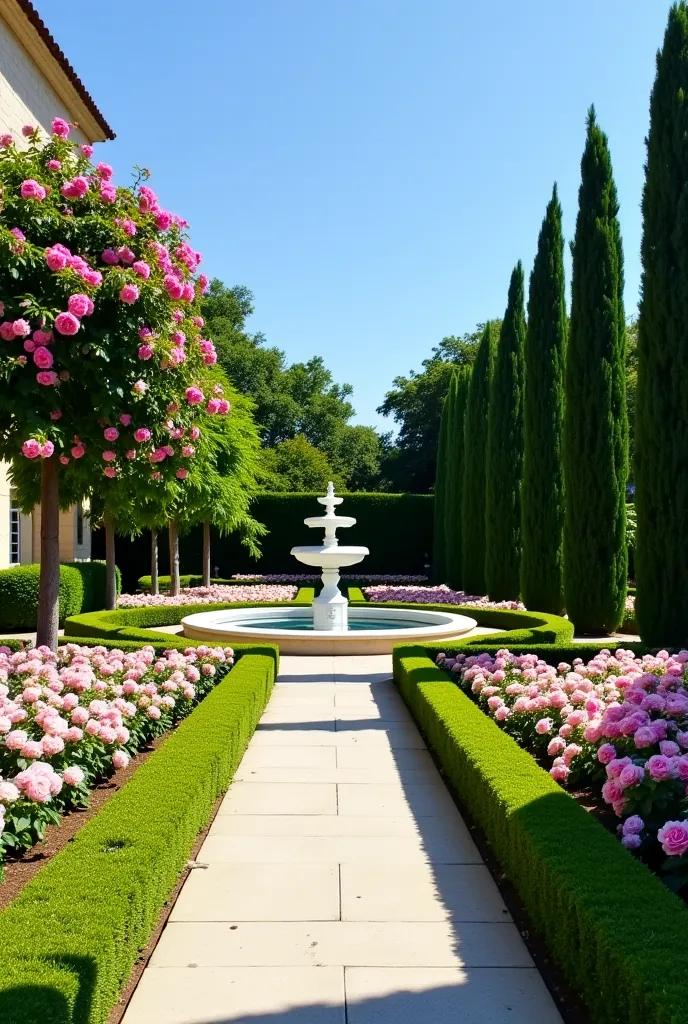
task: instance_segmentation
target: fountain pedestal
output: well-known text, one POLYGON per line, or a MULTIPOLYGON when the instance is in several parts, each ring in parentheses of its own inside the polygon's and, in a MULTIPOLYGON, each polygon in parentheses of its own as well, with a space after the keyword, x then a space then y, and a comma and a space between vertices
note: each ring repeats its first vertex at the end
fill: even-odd
POLYGON ((370 552, 366 546, 339 546, 336 531, 340 527, 350 527, 356 523, 355 518, 336 515, 335 509, 344 499, 335 496, 333 483, 329 481, 327 495, 316 499, 327 508, 324 516, 308 517, 304 521, 307 526, 324 528, 325 534, 322 545, 296 546, 291 549, 291 554, 302 563, 320 568, 323 588, 312 604, 314 630, 344 632, 348 630, 348 600, 339 592, 340 568, 359 563, 370 552))

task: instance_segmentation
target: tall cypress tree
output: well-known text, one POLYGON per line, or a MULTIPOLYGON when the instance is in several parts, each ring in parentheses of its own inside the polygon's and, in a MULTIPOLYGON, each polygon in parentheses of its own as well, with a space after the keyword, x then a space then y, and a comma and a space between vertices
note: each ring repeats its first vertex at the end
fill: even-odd
POLYGON ((643 194, 642 281, 638 342, 638 378, 636 398, 635 468, 637 527, 635 546, 635 569, 637 585, 636 617, 643 640, 651 645, 683 645, 688 638, 688 410, 686 395, 688 380, 688 134, 688 6, 682 2, 671 7, 662 49, 657 56, 657 70, 650 103, 650 128, 647 141, 646 177, 643 194))
POLYGON ((488 595, 493 600, 518 599, 520 592, 521 528, 521 490, 523 458, 524 345, 526 329, 524 307, 524 276, 520 260, 511 275, 507 306, 500 332, 490 393, 486 463, 486 551, 485 574, 488 595))
POLYGON ((494 359, 496 332, 494 326, 488 322, 484 329, 473 366, 468 393, 465 418, 464 478, 462 500, 462 582, 464 590, 481 596, 486 593, 485 580, 485 465, 490 389, 494 359))
POLYGON ((446 470, 449 418, 449 395, 447 395, 443 403, 438 441, 434 495, 433 557, 432 562, 432 576, 435 583, 445 583, 446 571, 445 514, 446 470))
POLYGON ((447 581, 452 588, 460 589, 462 582, 462 501, 464 470, 464 440, 465 416, 470 376, 470 367, 462 366, 453 374, 450 389, 452 400, 449 423, 450 436, 448 445, 447 476, 445 499, 445 532, 447 581))
POLYGON ((530 279, 525 347, 524 457, 521 503, 522 517, 521 594, 527 608, 558 614, 564 611, 563 572, 564 481, 562 461, 562 445, 564 410, 564 369, 567 323, 565 295, 564 248, 562 229, 562 212, 555 183, 540 232, 536 257, 530 279))
POLYGON ((625 389, 625 324, 623 300, 623 256, 618 216, 618 203, 607 139, 597 123, 593 107, 588 114, 586 144, 581 164, 581 180, 575 237, 572 248, 573 262, 571 318, 565 369, 564 465, 566 500, 564 535, 564 583, 567 612, 579 632, 614 631, 624 615, 627 578, 625 497, 628 465, 628 430, 625 389))

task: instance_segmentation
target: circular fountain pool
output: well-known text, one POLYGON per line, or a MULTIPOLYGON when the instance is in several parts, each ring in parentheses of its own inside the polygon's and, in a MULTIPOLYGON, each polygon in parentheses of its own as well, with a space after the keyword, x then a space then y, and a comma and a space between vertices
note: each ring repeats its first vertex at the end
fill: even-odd
POLYGON ((229 609, 192 614, 182 619, 183 635, 190 638, 231 644, 263 641, 277 643, 282 654, 389 654, 395 643, 421 641, 437 642, 458 637, 472 630, 478 624, 472 618, 447 612, 373 607, 349 608, 348 629, 320 630, 314 629, 311 609, 288 607, 229 609))

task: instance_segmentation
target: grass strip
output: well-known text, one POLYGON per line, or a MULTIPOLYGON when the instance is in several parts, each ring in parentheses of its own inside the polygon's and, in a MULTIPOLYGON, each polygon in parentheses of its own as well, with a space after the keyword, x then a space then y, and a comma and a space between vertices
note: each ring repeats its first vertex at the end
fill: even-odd
POLYGON ((206 825, 217 797, 226 789, 260 718, 275 679, 275 658, 268 653, 246 654, 124 786, 57 856, 53 858, 0 915, 0 947, 3 956, 0 977, 0 1020, 5 1024, 103 1024, 128 979, 138 955, 146 943, 190 853, 198 832, 206 825))
POLYGON ((456 792, 487 837, 503 869, 519 893, 531 921, 543 937, 551 955, 588 1008, 594 1024, 688 1024, 688 1006, 685 995, 688 984, 688 909, 640 862, 635 859, 522 749, 472 702, 431 660, 422 647, 399 645, 394 652, 394 678, 403 697, 456 792))

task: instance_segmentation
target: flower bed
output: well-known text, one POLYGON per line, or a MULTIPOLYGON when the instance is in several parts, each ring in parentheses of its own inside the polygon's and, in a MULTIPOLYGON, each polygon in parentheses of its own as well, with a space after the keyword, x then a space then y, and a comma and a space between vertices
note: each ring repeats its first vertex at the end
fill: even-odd
POLYGON ((138 608, 156 606, 185 606, 191 604, 203 604, 257 602, 281 602, 294 600, 298 590, 297 586, 273 586, 256 584, 248 586, 234 586, 216 585, 209 587, 184 588, 178 596, 174 597, 164 594, 123 594, 118 601, 118 608, 138 608))
POLYGON ((670 656, 667 651, 636 657, 632 651, 603 649, 586 664, 579 658, 553 666, 532 653, 514 655, 507 650, 472 657, 459 653, 454 659, 438 653, 436 662, 453 674, 460 686, 520 744, 548 763, 551 776, 564 785, 589 787, 607 803, 621 821, 618 831, 624 846, 656 861, 659 843, 666 858, 660 866, 672 887, 678 890, 688 881, 688 717, 688 650, 670 656))
POLYGON ((452 590, 445 583, 434 587, 414 586, 376 586, 364 587, 363 591, 367 599, 372 602, 406 602, 420 604, 445 604, 509 610, 525 610, 525 606, 520 601, 507 601, 493 602, 486 596, 471 595, 465 592, 452 590))
MULTIPOLYGON (((354 580, 362 582, 372 582, 406 584, 423 583, 429 578, 424 575, 400 575, 378 574, 340 574, 341 580, 354 580)), ((232 576, 233 580, 259 581, 273 583, 298 582, 311 582, 320 580, 320 574, 302 574, 236 574, 232 576)))
POLYGON ((594 1024, 688 1024, 685 994, 688 977, 688 947, 685 942, 688 912, 683 904, 539 766, 536 761, 475 704, 420 647, 398 645, 394 652, 394 679, 451 785, 487 838, 505 874, 517 889, 534 929, 544 938, 551 958, 563 970, 571 987, 582 997, 594 1024))
POLYGON ((61 812, 87 804, 89 790, 95 782, 128 765, 130 756, 185 717, 233 663, 232 648, 198 646, 157 655, 151 646, 128 653, 68 644, 54 654, 47 647, 11 653, 8 648, 0 648, 0 859, 9 851, 19 853, 42 839, 48 823, 57 823, 61 812))
POLYGON ((0 975, 0 1020, 5 1024, 104 1024, 150 936, 190 854, 199 831, 207 824, 218 797, 227 787, 267 702, 275 677, 276 649, 267 645, 261 649, 247 647, 229 676, 224 678, 106 804, 34 878, 0 915, 0 946, 3 960, 0 975))

